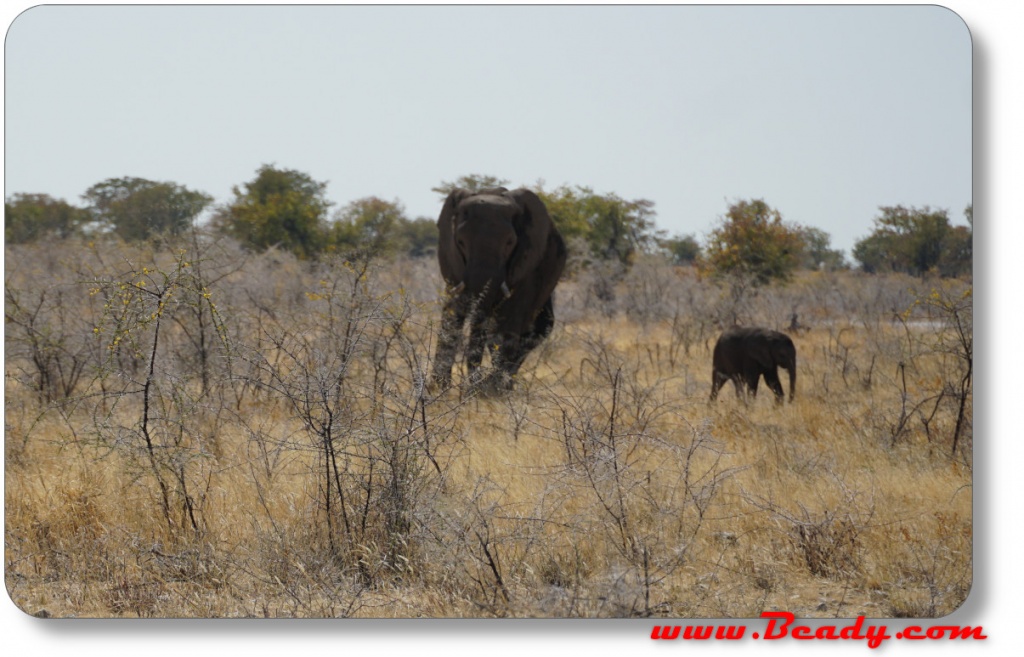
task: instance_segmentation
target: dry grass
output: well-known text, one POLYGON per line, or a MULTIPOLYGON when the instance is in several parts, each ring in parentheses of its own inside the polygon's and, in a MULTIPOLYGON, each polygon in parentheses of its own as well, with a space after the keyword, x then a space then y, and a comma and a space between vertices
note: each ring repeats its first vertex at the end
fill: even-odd
MULTIPOLYGON (((617 298, 596 304, 586 271, 559 287, 557 330, 524 367, 512 395, 481 400, 456 387, 436 396, 420 395, 432 348, 439 281, 429 261, 362 270, 357 264, 310 267, 282 255, 246 256, 223 245, 141 253, 135 250, 103 251, 70 244, 48 247, 52 263, 30 247, 7 251, 8 320, 5 341, 6 584, 12 597, 25 611, 60 617, 478 617, 752 617, 767 609, 785 609, 805 617, 942 616, 961 604, 970 589, 972 552, 970 395, 966 399, 967 421, 954 442, 959 407, 955 386, 963 374, 954 331, 926 302, 932 283, 845 275, 809 275, 791 286, 734 297, 723 288, 671 268, 644 262, 616 284, 617 298), (778 409, 765 394, 746 407, 729 390, 710 406, 710 350, 722 316, 784 329, 795 311, 809 328, 796 335, 799 369, 797 399, 778 409), (146 288, 172 291, 158 331, 151 298, 118 296, 119 284, 149 276, 146 288), (83 361, 81 378, 69 392, 54 384, 74 357, 83 361), (56 265, 59 248, 85 252, 75 267, 56 265)), ((944 299, 962 299, 960 283, 935 283, 944 299)))

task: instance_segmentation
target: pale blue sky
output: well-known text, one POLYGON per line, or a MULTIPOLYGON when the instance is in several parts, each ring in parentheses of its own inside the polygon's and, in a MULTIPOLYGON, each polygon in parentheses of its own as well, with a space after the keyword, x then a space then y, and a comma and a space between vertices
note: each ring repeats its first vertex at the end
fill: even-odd
POLYGON ((495 175, 517 184, 586 185, 598 192, 654 200, 658 227, 703 238, 735 199, 763 198, 788 220, 826 230, 845 251, 870 232, 879 206, 899 204, 947 209, 956 224, 971 201, 971 36, 956 13, 936 6, 643 6, 472 7, 38 6, 19 15, 6 38, 5 193, 46 193, 76 204, 87 187, 109 177, 134 176, 182 184, 228 202, 232 187, 251 180, 262 163, 300 170, 328 183, 327 196, 339 206, 370 195, 403 202, 409 217, 436 217, 441 201, 429 188, 469 172, 495 175))

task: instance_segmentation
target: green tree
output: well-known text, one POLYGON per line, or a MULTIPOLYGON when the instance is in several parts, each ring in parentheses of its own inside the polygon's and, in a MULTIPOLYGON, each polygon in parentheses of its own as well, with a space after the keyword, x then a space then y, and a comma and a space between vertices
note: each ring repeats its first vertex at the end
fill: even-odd
POLYGON ((278 169, 270 165, 263 165, 258 171, 255 179, 232 190, 235 196, 234 202, 219 211, 214 223, 221 231, 233 236, 248 247, 262 250, 275 245, 292 251, 302 258, 314 257, 326 246, 328 229, 326 215, 331 204, 325 197, 326 182, 316 182, 308 174, 288 169, 278 169))
POLYGON ((617 260, 627 265, 631 264, 636 253, 648 251, 655 242, 653 202, 645 199, 627 201, 614 194, 596 195, 591 193, 586 202, 588 213, 588 239, 593 253, 609 260, 617 260))
POLYGON ((400 248, 399 237, 402 224, 408 222, 401 204, 397 201, 386 201, 376 197, 367 197, 350 203, 338 211, 329 229, 328 243, 334 248, 342 252, 357 251, 375 256, 394 252, 400 248))
POLYGON ((188 229, 196 217, 213 201, 212 197, 204 193, 190 190, 183 186, 168 182, 157 182, 135 177, 109 178, 91 187, 83 194, 95 219, 101 227, 114 232, 127 241, 138 241, 165 234, 176 235, 188 229))
POLYGON ((601 195, 584 186, 571 187, 564 185, 550 192, 536 190, 545 204, 553 221, 566 240, 571 241, 578 236, 587 242, 591 256, 599 259, 616 260, 626 265, 631 264, 637 252, 647 252, 656 245, 658 236, 653 219, 655 215, 654 202, 644 199, 626 200, 613 193, 601 195))
POLYGON ((701 248, 699 243, 693 235, 681 236, 677 235, 670 238, 665 238, 660 241, 660 245, 667 253, 671 259, 672 263, 676 265, 691 265, 696 263, 700 257, 701 253, 701 248))
POLYGON ((545 205, 554 223, 566 241, 570 243, 579 239, 586 240, 589 233, 588 211, 586 204, 583 188, 574 188, 564 185, 549 192, 542 189, 535 190, 545 205))
POLYGON ((816 227, 802 227, 798 229, 804 245, 802 267, 806 269, 814 270, 823 269, 827 271, 837 271, 846 267, 845 257, 842 251, 831 248, 831 236, 826 232, 816 227))
POLYGON ((61 199, 55 199, 45 194, 25 194, 19 193, 13 195, 5 201, 5 240, 9 243, 22 243, 51 236, 61 238, 69 237, 79 231, 91 218, 91 214, 86 210, 72 205, 61 199))
POLYGON ((400 249, 412 257, 423 257, 436 252, 438 243, 438 232, 436 220, 422 217, 416 219, 400 222, 397 230, 400 249))
POLYGON ((949 277, 971 276, 973 266, 973 237, 971 228, 961 226, 953 226, 946 235, 942 247, 938 269, 941 276, 949 277))
POLYGON ((509 184, 508 180, 498 178, 494 176, 477 174, 462 175, 454 181, 443 181, 437 186, 430 189, 439 194, 443 202, 454 189, 461 188, 473 192, 499 187, 505 187, 509 184))
MULTIPOLYGON (((853 255, 864 271, 871 273, 890 271, 906 273, 919 276, 935 271, 945 276, 955 276, 969 273, 972 256, 971 231, 963 226, 955 228, 950 224, 947 211, 925 208, 906 208, 902 206, 880 207, 881 215, 874 219, 875 227, 871 235, 857 242, 853 250, 853 255)), ((973 219, 970 207, 966 212, 969 221, 973 219)))
POLYGON ((948 277, 971 276, 973 272, 973 205, 968 205, 963 212, 969 226, 952 226, 943 244, 943 252, 940 258, 939 270, 941 275, 948 277))
POLYGON ((705 266, 718 275, 734 274, 751 278, 754 285, 764 285, 774 280, 787 281, 804 258, 804 242, 801 228, 784 222, 780 213, 762 200, 739 201, 730 206, 720 225, 710 233, 705 250, 705 266))

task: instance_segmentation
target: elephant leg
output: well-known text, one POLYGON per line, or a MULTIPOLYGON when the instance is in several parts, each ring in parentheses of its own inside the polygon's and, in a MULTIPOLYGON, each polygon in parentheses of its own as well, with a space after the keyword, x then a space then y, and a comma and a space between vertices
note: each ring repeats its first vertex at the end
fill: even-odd
POLYGON ((516 375, 530 350, 536 346, 536 343, 529 344, 517 337, 514 337, 502 343, 499 358, 499 368, 510 376, 516 375))
POLYGON ((519 371, 528 354, 534 349, 552 332, 554 324, 554 314, 552 301, 549 297, 525 333, 520 335, 515 328, 501 332, 492 351, 492 371, 483 387, 491 392, 510 390, 513 386, 513 378, 519 371))
POLYGON ((766 385, 771 389, 775 396, 777 405, 782 405, 784 398, 784 392, 776 369, 769 369, 764 373, 766 385))
POLYGON ((722 387, 730 378, 729 376, 717 370, 713 370, 712 381, 712 386, 710 400, 712 402, 716 400, 720 390, 722 387))
POLYGON ((445 304, 442 313, 442 318, 432 372, 432 385, 447 389, 451 384, 451 372, 461 339, 462 327, 466 317, 465 313, 453 299, 445 304))
POLYGON ((470 333, 469 342, 466 351, 466 361, 469 379, 471 383, 475 383, 479 377, 479 371, 487 342, 487 334, 483 322, 474 322, 471 328, 470 333))
POLYGON ((518 371, 526 355, 521 337, 514 335, 503 335, 496 348, 492 352, 492 371, 481 386, 485 393, 492 394, 512 389, 513 377, 518 371))
POLYGON ((534 321, 530 338, 533 343, 530 349, 548 336, 552 332, 554 324, 553 300, 549 297, 534 321))
POLYGON ((737 398, 746 403, 748 402, 745 386, 745 381, 738 374, 731 377, 736 392, 737 398))
POLYGON ((509 364, 508 371, 513 375, 517 373, 526 356, 551 334, 554 324, 554 316, 552 300, 549 298, 535 319, 530 331, 520 339, 511 339, 506 350, 506 359, 509 364))
POLYGON ((717 371, 713 371, 712 378, 712 384, 710 397, 708 402, 712 402, 716 400, 719 391, 724 381, 717 371))
POLYGON ((553 301, 549 298, 538 314, 528 332, 520 338, 511 338, 502 342, 503 357, 506 367, 506 371, 513 375, 517 373, 526 356, 542 342, 552 332, 554 323, 553 301))
POLYGON ((753 372, 749 372, 745 375, 746 383, 750 393, 750 397, 756 399, 756 397, 760 376, 760 372, 755 371, 753 372))

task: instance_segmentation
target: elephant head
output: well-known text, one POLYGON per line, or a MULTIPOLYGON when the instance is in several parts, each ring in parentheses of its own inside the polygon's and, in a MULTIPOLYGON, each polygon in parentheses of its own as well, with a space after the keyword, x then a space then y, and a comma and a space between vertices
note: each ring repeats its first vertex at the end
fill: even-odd
POLYGON ((442 275, 456 295, 464 294, 488 307, 511 295, 511 291, 536 269, 546 254, 553 221, 536 193, 526 189, 510 190, 500 187, 473 193, 463 189, 453 190, 447 198, 438 221, 439 235, 439 261, 442 275))

